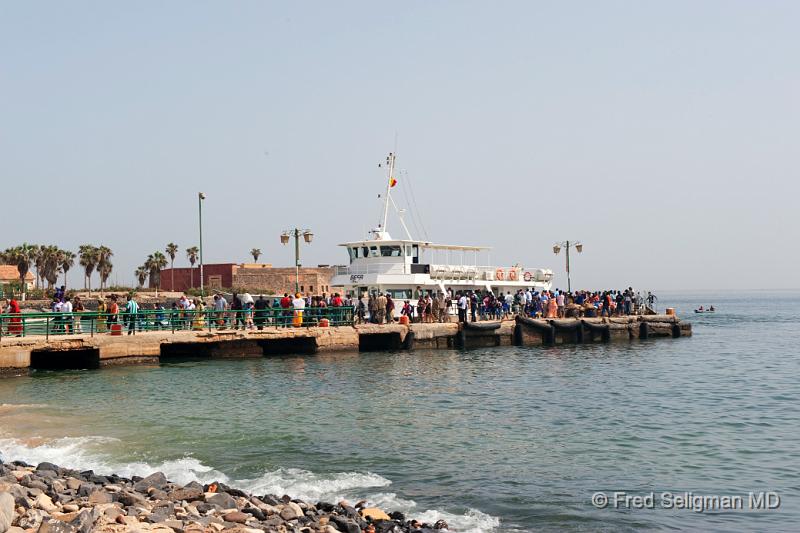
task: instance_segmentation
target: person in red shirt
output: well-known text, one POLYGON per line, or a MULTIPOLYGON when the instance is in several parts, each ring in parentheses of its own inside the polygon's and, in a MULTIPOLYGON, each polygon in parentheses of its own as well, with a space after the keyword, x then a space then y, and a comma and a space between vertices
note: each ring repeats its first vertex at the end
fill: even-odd
POLYGON ((284 293, 284 297, 280 301, 280 305, 283 310, 282 315, 281 326, 287 327, 291 322, 292 312, 290 309, 292 306, 292 300, 289 296, 288 293, 284 293))

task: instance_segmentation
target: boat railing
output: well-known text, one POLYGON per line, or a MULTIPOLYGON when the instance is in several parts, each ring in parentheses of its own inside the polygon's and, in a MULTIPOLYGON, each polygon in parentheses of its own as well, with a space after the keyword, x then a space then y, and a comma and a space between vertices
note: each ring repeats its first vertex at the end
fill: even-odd
POLYGON ((334 274, 343 276, 373 274, 405 274, 410 273, 410 269, 405 263, 366 263, 364 264, 357 264, 346 266, 337 266, 334 274))

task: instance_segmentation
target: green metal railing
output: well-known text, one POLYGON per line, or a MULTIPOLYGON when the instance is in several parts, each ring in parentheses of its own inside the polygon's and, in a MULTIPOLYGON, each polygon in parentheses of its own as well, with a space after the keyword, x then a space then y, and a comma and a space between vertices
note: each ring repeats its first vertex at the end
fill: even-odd
POLYGON ((216 311, 212 310, 179 310, 169 309, 141 310, 134 314, 120 312, 116 317, 107 312, 41 313, 0 314, 0 339, 7 337, 44 336, 81 335, 123 334, 149 331, 180 331, 257 330, 265 328, 298 327, 313 327, 323 325, 323 319, 327 320, 329 326, 350 326, 354 324, 354 307, 310 307, 300 312, 290 309, 272 307, 265 309, 216 311))

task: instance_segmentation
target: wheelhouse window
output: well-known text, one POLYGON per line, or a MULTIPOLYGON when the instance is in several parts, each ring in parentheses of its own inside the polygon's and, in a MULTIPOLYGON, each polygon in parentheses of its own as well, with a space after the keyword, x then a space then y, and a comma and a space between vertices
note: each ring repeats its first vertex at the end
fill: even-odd
POLYGON ((348 252, 351 264, 353 260, 357 258, 358 254, 358 248, 353 247, 355 248, 348 248, 348 252))
POLYGON ((377 246, 370 246, 369 249, 369 256, 372 257, 379 257, 380 255, 379 250, 377 246))
POLYGON ((380 251, 381 249, 381 257, 400 257, 402 254, 400 246, 381 246, 380 251))

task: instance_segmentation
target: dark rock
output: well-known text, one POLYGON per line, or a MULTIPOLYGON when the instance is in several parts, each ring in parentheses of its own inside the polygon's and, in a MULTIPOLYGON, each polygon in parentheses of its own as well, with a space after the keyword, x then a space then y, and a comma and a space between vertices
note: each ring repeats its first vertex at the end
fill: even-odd
POLYGON ((96 475, 89 475, 87 481, 100 485, 105 485, 110 483, 108 478, 104 476, 96 475))
POLYGON ((330 515, 330 521, 340 532, 347 533, 360 533, 361 529, 357 523, 342 516, 338 515, 330 515))
POLYGON ((11 464, 18 467, 29 467, 32 466, 23 461, 13 461, 11 464))
POLYGON ((37 471, 50 471, 59 472, 59 467, 56 465, 52 463, 48 462, 42 462, 37 465, 36 470, 37 471))
POLYGON ((70 523, 78 533, 90 533, 93 531, 95 522, 99 519, 99 510, 92 508, 94 509, 85 509, 81 511, 77 517, 73 519, 70 523))
POLYGON ((43 491, 47 491, 48 487, 46 483, 38 479, 33 478, 30 476, 26 476, 20 481, 20 485, 30 488, 37 489, 43 491))
POLYGON ((288 503, 292 501, 291 497, 287 495, 283 495, 280 499, 282 503, 288 503))
POLYGON ((449 527, 446 521, 444 520, 439 520, 434 524, 433 528, 437 530, 442 529, 449 529, 449 527))
POLYGON ((270 495, 268 494, 260 498, 262 502, 268 505, 275 506, 276 506, 283 502, 274 495, 270 495))
POLYGON ((54 479, 58 477, 58 472, 51 470, 44 470, 42 471, 37 471, 36 473, 36 477, 40 479, 46 480, 50 480, 54 479))
POLYGON ((213 509, 213 506, 207 503, 203 502, 199 502, 195 504, 195 508, 201 513, 206 513, 212 509, 213 509))
POLYGON ((162 472, 156 472, 135 483, 133 487, 135 491, 145 492, 152 487, 159 489, 163 489, 167 484, 167 480, 165 476, 162 472))
POLYGON ((299 516, 297 519, 298 524, 301 525, 306 525, 312 523, 313 521, 312 519, 306 516, 299 516))
POLYGON ((82 483, 79 488, 77 494, 81 497, 87 497, 96 490, 99 488, 91 483, 82 483))
POLYGON ((182 488, 187 489, 198 489, 202 491, 204 486, 196 481, 191 481, 191 482, 187 484, 182 488))
POLYGON ((38 530, 38 533, 76 533, 76 529, 71 525, 65 522, 59 520, 53 519, 49 519, 44 521, 43 521, 41 525, 38 530))
POLYGON ((357 518, 360 516, 356 508, 349 506, 343 506, 344 511, 347 516, 351 518, 357 518))
POLYGON ((263 521, 262 522, 263 525, 269 527, 275 527, 283 524, 284 523, 283 519, 279 516, 275 515, 270 517, 263 521))
POLYGON ((396 511, 389 513, 390 518, 397 521, 404 522, 405 520, 405 516, 402 512, 396 511))
POLYGON ((288 521, 293 520, 297 518, 297 514, 295 512, 291 507, 287 506, 280 511, 280 517, 284 520, 288 521))
POLYGON ((266 516, 263 511, 255 507, 247 507, 242 510, 242 511, 251 515, 257 519, 260 520, 265 520, 266 516))
POLYGON ((388 520, 378 520, 375 524, 376 533, 399 533, 403 530, 396 522, 388 520))

